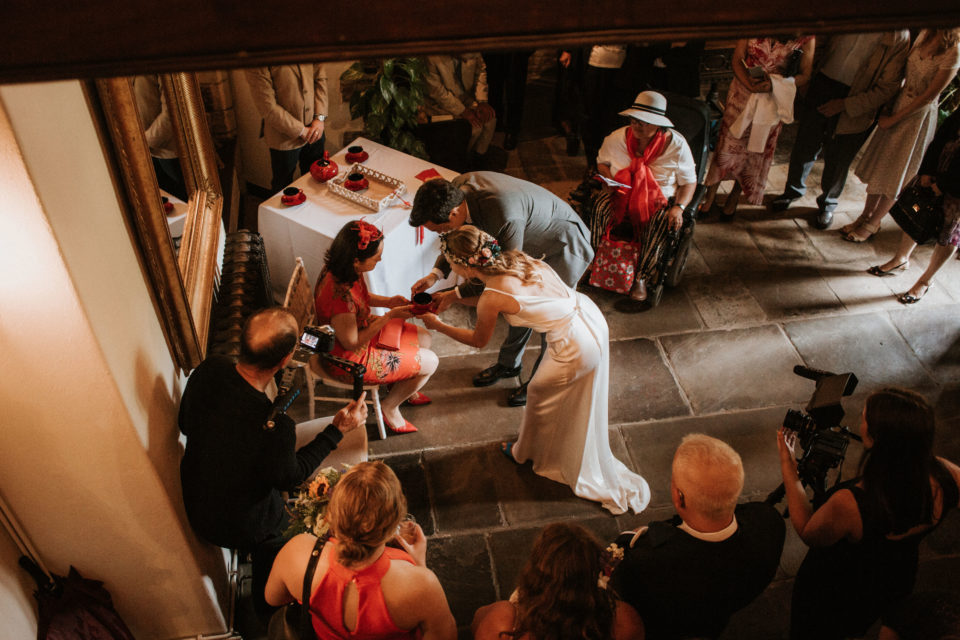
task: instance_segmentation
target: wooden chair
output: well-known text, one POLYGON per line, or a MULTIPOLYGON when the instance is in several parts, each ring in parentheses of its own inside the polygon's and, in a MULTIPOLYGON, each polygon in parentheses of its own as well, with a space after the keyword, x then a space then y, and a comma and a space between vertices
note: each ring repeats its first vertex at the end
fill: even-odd
MULTIPOLYGON (((298 256, 287 290, 283 306, 293 314, 301 331, 315 320, 315 305, 312 288, 302 259, 298 256)), ((309 406, 309 419, 315 419, 315 404, 322 401, 331 402, 342 401, 343 397, 316 396, 316 383, 337 389, 352 390, 353 386, 335 379, 318 366, 316 370, 307 362, 298 362, 305 372, 307 394, 309 406)), ((379 396, 379 384, 364 384, 363 388, 367 391, 368 402, 372 405, 375 415, 380 439, 386 439, 386 431, 379 396)))

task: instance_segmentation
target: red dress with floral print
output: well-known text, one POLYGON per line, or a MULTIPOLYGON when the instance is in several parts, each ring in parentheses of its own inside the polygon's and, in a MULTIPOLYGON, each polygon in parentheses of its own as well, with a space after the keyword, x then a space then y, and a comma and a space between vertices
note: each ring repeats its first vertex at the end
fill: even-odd
MULTIPOLYGON (((418 374, 421 368, 417 326, 404 322, 399 350, 378 348, 379 334, 355 351, 347 351, 337 340, 332 353, 337 356, 362 364, 366 367, 364 382, 370 384, 387 384, 410 378, 418 374)), ((357 328, 360 332, 369 325, 371 320, 369 301, 370 296, 363 278, 359 278, 352 286, 341 283, 327 272, 318 282, 314 292, 317 318, 320 323, 329 323, 333 316, 348 313, 356 316, 357 328)), ((324 369, 334 378, 348 383, 352 380, 343 370, 324 363, 324 369)))
MULTIPOLYGON (((705 183, 711 185, 723 180, 735 179, 740 185, 749 203, 756 205, 762 204, 768 174, 772 161, 782 123, 776 125, 771 129, 762 154, 747 151, 751 128, 747 128, 741 139, 735 137, 728 131, 746 106, 751 93, 735 76, 730 85, 715 153, 705 183)), ((748 40, 744 62, 749 67, 760 66, 769 74, 782 74, 785 70, 792 53, 795 49, 802 49, 813 36, 808 36, 783 43, 773 38, 756 38, 748 40)), ((740 64, 739 60, 732 64, 740 64)))

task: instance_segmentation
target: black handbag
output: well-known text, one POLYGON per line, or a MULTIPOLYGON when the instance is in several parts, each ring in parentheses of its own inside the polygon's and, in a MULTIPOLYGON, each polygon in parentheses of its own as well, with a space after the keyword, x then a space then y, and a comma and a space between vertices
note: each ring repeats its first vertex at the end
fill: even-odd
POLYGON ((919 245, 926 244, 939 238, 944 221, 943 200, 943 195, 937 195, 932 188, 921 186, 918 178, 914 178, 902 191, 895 204, 891 207, 890 214, 903 231, 913 239, 919 245))
POLYGON ((309 607, 310 592, 318 560, 329 535, 324 535, 317 539, 305 572, 302 593, 303 604, 295 602, 287 604, 275 612, 271 617, 268 625, 267 636, 268 640, 317 640, 312 624, 309 607))
POLYGON ((795 49, 790 53, 783 73, 783 77, 793 77, 799 75, 801 68, 801 63, 804 53, 802 49, 795 49))

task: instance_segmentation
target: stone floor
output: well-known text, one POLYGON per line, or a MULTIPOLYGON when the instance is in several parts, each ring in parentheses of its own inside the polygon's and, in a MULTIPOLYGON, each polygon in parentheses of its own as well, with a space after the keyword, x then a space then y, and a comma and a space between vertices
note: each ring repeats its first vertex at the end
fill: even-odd
MULTIPOLYGON (((693 248, 681 284, 665 292, 660 306, 640 315, 622 315, 612 308, 616 296, 590 288, 584 290, 606 312, 611 338, 610 440, 616 455, 650 482, 653 502, 643 514, 614 517, 593 503, 575 497, 567 487, 536 476, 528 465, 515 466, 498 453, 496 443, 515 437, 523 410, 506 406, 507 381, 483 390, 470 386, 471 375, 494 361, 503 327, 486 348, 478 351, 437 336, 433 346, 441 357, 440 369, 424 389, 434 400, 430 406, 405 409, 405 416, 419 427, 418 433, 371 440, 370 456, 385 460, 400 475, 413 513, 429 537, 428 564, 438 574, 465 639, 475 609, 509 595, 535 535, 545 523, 561 520, 579 521, 606 542, 625 529, 672 514, 668 491, 671 455, 684 434, 698 431, 724 439, 742 454, 747 475, 743 500, 761 499, 780 483, 774 434, 788 408, 803 408, 814 384, 791 373, 796 364, 855 374, 861 379, 855 394, 846 400, 847 424, 855 428, 866 394, 889 384, 916 389, 936 404, 939 417, 937 453, 960 461, 960 262, 952 259, 935 279, 928 296, 912 308, 900 305, 894 295, 906 290, 923 271, 931 248, 920 248, 907 274, 876 279, 863 271, 892 254, 900 232, 889 218, 874 241, 858 245, 844 242, 836 231, 819 231, 809 225, 815 192, 784 213, 772 215, 760 207, 742 206, 731 225, 708 218, 697 224, 693 248)), ((506 172, 537 182, 563 197, 580 179, 585 159, 565 156, 564 141, 541 123, 526 128, 516 151, 509 152, 506 172)), ((793 575, 805 550, 790 528, 778 577, 758 600, 734 616, 722 638, 785 639, 793 575)), ((960 518, 954 514, 923 545, 919 586, 957 589, 954 573, 960 569, 960 518)), ((851 175, 834 227, 859 215, 864 187, 851 175)), ((768 184, 768 194, 779 194, 785 179, 785 160, 792 131, 788 127, 768 184)), ((853 442, 848 453, 848 471, 854 468, 861 449, 853 442)), ((552 89, 533 78, 528 89, 534 96, 552 89)), ((469 312, 453 313, 463 324, 471 321, 469 312)))

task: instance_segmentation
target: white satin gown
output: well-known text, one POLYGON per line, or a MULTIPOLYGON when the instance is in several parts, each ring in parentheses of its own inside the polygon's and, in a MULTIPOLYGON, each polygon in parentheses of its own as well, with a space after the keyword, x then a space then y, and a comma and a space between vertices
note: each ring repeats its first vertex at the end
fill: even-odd
POLYGON ((521 309, 515 314, 503 314, 510 325, 527 327, 546 334, 547 352, 529 385, 522 426, 512 450, 514 458, 520 463, 531 460, 536 474, 569 485, 577 496, 599 502, 614 514, 625 513, 629 508, 638 513, 648 505, 650 498, 649 486, 641 476, 631 471, 613 455, 609 444, 608 423, 609 339, 607 322, 592 300, 564 284, 553 270, 548 267, 541 271, 544 292, 540 295, 516 295, 488 287, 486 291, 496 291, 517 301, 521 309))

